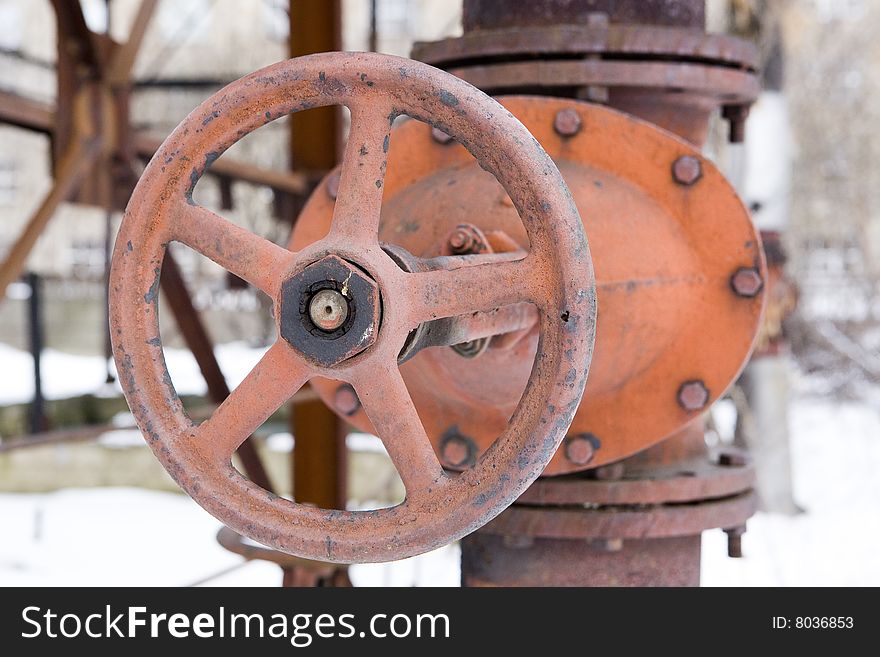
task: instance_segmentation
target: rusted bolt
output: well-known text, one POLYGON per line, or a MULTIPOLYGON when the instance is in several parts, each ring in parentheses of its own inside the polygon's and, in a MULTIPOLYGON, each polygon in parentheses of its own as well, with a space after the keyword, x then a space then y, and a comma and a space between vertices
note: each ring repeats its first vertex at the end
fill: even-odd
POLYGON ((678 401, 682 408, 689 411, 697 411, 703 409, 709 401, 709 391, 703 382, 699 380, 685 381, 680 387, 678 391, 678 401))
POLYGON ((743 267, 737 270, 730 279, 731 286, 735 293, 740 296, 749 298, 754 297, 760 292, 763 287, 763 280, 758 270, 754 268, 743 267))
POLYGON ((592 434, 586 433, 582 433, 566 437, 564 444, 564 454, 569 461, 576 465, 586 465, 593 459, 595 452, 599 445, 599 441, 592 434))
POLYGON ((459 439, 453 439, 446 442, 442 451, 442 457, 445 462, 450 465, 456 467, 463 465, 468 460, 468 448, 464 441, 459 439))
POLYGON ((554 128, 557 133, 564 137, 570 137, 576 135, 580 130, 582 126, 582 120, 579 113, 574 108, 564 108, 557 112, 554 119, 554 128))
POLYGON ((351 416, 358 412, 361 406, 359 398, 353 387, 349 384, 343 384, 338 387, 334 396, 334 405, 337 411, 346 416, 351 416))
POLYGON ((340 170, 333 170, 328 176, 326 180, 326 190, 329 197, 334 200, 337 198, 340 179, 340 170))
POLYGON ((475 465, 476 460, 476 454, 477 450, 476 445, 472 440, 460 434, 455 426, 447 431, 441 440, 440 451, 442 461, 449 467, 458 468, 475 465))
POLYGON ((694 184, 699 180, 702 175, 702 167, 699 159, 693 156, 682 156, 675 161, 672 168, 673 176, 676 182, 682 185, 689 186, 694 184))
POLYGON ((718 456, 718 465, 725 467, 741 467, 746 466, 749 462, 749 456, 741 451, 731 450, 721 452, 718 456))
POLYGON ((502 542, 504 547, 514 549, 527 549, 532 547, 534 543, 534 537, 523 534, 518 534, 514 535, 502 535, 502 542))
POLYGON ((490 338, 485 337, 458 344, 452 346, 452 349, 460 356, 471 359, 480 356, 488 349, 490 342, 490 338))
POLYGON ((436 127, 432 127, 431 131, 431 135, 434 141, 442 145, 447 145, 453 141, 453 137, 440 129, 436 127))
POLYGON ((623 462, 617 462, 594 469, 591 474, 594 479, 606 481, 613 481, 622 479, 625 473, 625 466, 623 462))
POLYGON ((474 237, 471 232, 462 227, 458 227, 452 234, 449 239, 449 246, 451 251, 456 254, 463 254, 469 252, 472 248, 474 244, 474 237))
POLYGON ((623 548, 623 538, 598 538, 589 540, 590 546, 597 550, 612 553, 621 551, 623 548))
POLYGON ((312 298, 309 305, 309 315, 312 322, 320 329, 327 332, 331 332, 340 328, 348 318, 349 312, 348 300, 338 291, 331 289, 324 289, 316 293, 312 298))
POLYGON ((460 255, 484 253, 490 251, 487 239, 480 229, 471 224, 465 223, 457 226, 449 236, 447 240, 449 250, 452 255, 460 255))
POLYGON ((745 105, 724 106, 722 113, 723 118, 729 122, 729 141, 732 143, 743 143, 745 136, 745 126, 749 113, 750 107, 745 105))
POLYGON ((728 556, 731 558, 742 558, 742 537, 746 530, 746 525, 740 525, 730 528, 723 529, 728 539, 728 556))

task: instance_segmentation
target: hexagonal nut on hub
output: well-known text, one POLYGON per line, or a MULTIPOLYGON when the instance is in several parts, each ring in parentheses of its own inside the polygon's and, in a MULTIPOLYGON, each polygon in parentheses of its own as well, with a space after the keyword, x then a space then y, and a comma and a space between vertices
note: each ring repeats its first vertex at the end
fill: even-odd
POLYGON ((689 411, 697 411, 702 409, 707 405, 709 398, 709 391, 701 380, 693 380, 687 381, 680 386, 677 397, 681 407, 689 411))
POLYGON ((329 255, 305 267, 282 283, 279 315, 281 336, 291 345, 311 360, 325 367, 333 366, 363 351, 375 342, 381 321, 380 291, 376 282, 360 268, 334 255, 329 255))

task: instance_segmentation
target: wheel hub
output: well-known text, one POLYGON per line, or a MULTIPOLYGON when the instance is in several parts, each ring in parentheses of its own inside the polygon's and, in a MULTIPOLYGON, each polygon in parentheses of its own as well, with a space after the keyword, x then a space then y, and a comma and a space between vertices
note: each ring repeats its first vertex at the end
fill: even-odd
POLYGON ((328 255, 304 268, 283 282, 281 290, 279 332, 286 341, 309 359, 325 367, 336 365, 362 352, 376 341, 381 317, 379 288, 376 282, 359 267, 335 255, 328 255))

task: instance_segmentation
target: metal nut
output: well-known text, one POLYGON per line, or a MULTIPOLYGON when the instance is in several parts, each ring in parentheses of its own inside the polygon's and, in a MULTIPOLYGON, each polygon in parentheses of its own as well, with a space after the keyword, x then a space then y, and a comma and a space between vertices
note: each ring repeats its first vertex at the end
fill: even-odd
POLYGON ((696 183, 702 177, 702 166, 700 160, 693 156, 681 156, 674 163, 672 169, 674 180, 681 185, 690 186, 696 183))
POLYGON ((566 437, 564 444, 564 454, 569 461, 576 465, 587 465, 593 458, 599 442, 592 434, 586 433, 582 433, 566 437))
POLYGON ((742 549, 742 537, 746 530, 745 524, 730 528, 725 528, 724 531, 727 535, 728 541, 728 557, 733 558, 742 558, 743 554, 742 549))
POLYGON ((472 234, 464 228, 458 227, 452 234, 449 239, 449 246, 451 251, 456 254, 463 254, 468 252, 474 245, 474 239, 472 234))
POLYGON ((457 225, 447 240, 450 253, 453 255, 461 255, 483 253, 490 251, 487 239, 481 230, 472 224, 465 223, 457 225))
POLYGON ((334 200, 337 198, 341 174, 339 169, 336 169, 329 174, 326 179, 326 190, 329 197, 334 200))
POLYGON ((334 406, 338 412, 348 417, 353 416, 361 407, 361 402, 354 388, 349 384, 343 384, 338 387, 334 396, 334 406))
POLYGON ((754 297, 760 292, 763 287, 763 280, 758 270, 754 268, 748 268, 744 267, 737 270, 731 278, 730 283, 732 288, 736 294, 742 297, 750 298, 754 297))
POLYGON ((697 411, 702 409, 707 405, 709 398, 709 391, 703 382, 699 380, 685 381, 679 388, 677 398, 681 407, 689 411, 697 411))
POLYGON ((436 127, 432 127, 431 131, 431 135, 434 141, 442 145, 447 145, 453 141, 453 137, 440 129, 436 127))
POLYGON ((722 452, 718 456, 718 465, 725 467, 743 467, 749 464, 750 458, 746 453, 734 450, 727 450, 722 452))
POLYGON ((440 451, 441 458, 445 465, 455 468, 459 468, 474 465, 476 461, 476 456, 477 448, 473 440, 462 435, 458 432, 457 428, 453 427, 444 435, 441 442, 440 451))
POLYGON ((735 105, 731 106, 725 106, 722 111, 723 118, 729 122, 729 141, 732 143, 742 143, 745 138, 745 129, 746 121, 749 115, 750 107, 746 105, 735 105))
POLYGON ((377 338, 381 317, 381 303, 378 285, 358 267, 336 256, 327 256, 307 266, 282 283, 279 313, 279 333, 286 341, 309 359, 325 367, 333 366, 361 352, 373 344, 377 338), (324 313, 329 305, 330 313, 324 313))
POLYGON ((554 128, 557 133, 564 137, 570 137, 575 135, 581 130, 582 124, 582 120, 579 113, 574 108, 564 108, 557 112, 554 119, 554 128))
POLYGON ((452 345, 451 349, 464 358, 472 359, 480 356, 487 350, 490 344, 490 338, 485 337, 458 344, 452 345))
POLYGON ((590 473, 592 477, 597 480, 608 481, 615 481, 624 478, 626 466, 623 462, 617 462, 597 468, 590 473))

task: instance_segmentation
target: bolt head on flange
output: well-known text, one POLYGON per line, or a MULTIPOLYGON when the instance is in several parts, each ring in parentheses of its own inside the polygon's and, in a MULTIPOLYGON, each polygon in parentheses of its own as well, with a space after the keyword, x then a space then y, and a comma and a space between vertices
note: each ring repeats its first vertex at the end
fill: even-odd
POLYGON ((697 411, 702 409, 707 405, 709 398, 709 391, 701 380, 693 380, 683 383, 680 387, 678 393, 678 401, 682 408, 689 411, 697 411))
POLYGON ((291 345, 311 360, 325 367, 333 366, 363 351, 376 341, 381 317, 379 288, 375 281, 360 268, 336 256, 331 255, 307 266, 282 284, 280 306, 280 335, 291 345))
POLYGON ((564 454, 569 461, 576 465, 582 466, 587 464, 592 460, 599 445, 598 439, 590 433, 582 433, 566 437, 564 444, 564 454))
POLYGON ((580 130, 582 126, 582 120, 578 111, 572 108, 562 108, 556 114, 554 120, 554 129, 560 136, 569 137, 576 135, 580 130))
POLYGON ((337 411, 346 416, 351 416, 358 412, 361 407, 361 403, 356 391, 350 384, 342 384, 336 390, 334 397, 334 405, 337 411))
POLYGON ((763 287, 763 280, 759 271, 755 268, 744 267, 737 270, 731 278, 731 286, 738 296, 749 298, 754 297, 760 292, 763 287))
POLYGON ((457 428, 453 427, 443 436, 440 447, 441 460, 445 466, 455 468, 461 468, 473 466, 476 462, 477 447, 473 440, 465 436, 458 432, 457 428))
POLYGON ((702 176, 702 166, 700 160, 696 157, 687 155, 678 158, 673 164, 672 171, 674 180, 678 183, 685 186, 690 186, 696 183, 702 176))

